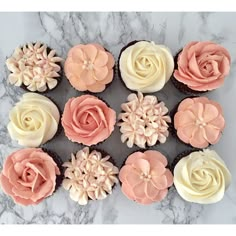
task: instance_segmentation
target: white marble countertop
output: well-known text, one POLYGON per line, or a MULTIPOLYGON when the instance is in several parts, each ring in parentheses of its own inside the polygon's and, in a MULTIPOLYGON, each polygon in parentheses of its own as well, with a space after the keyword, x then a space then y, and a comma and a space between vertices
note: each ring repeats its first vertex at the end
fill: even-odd
MULTIPOLYGON (((0 47, 0 170, 7 155, 20 148, 17 143, 11 141, 6 128, 9 110, 25 91, 15 88, 7 83, 7 72, 5 66, 5 60, 14 50, 18 46, 28 42, 42 41, 56 49, 59 55, 65 58, 70 47, 79 43, 99 42, 110 50, 117 59, 119 51, 126 43, 136 39, 146 39, 165 44, 171 49, 174 55, 185 43, 194 40, 211 40, 220 43, 230 51, 232 58, 232 67, 231 72, 223 87, 214 92, 207 94, 207 96, 216 100, 223 106, 227 124, 223 136, 218 144, 212 147, 222 156, 231 171, 233 180, 223 200, 216 204, 208 205, 199 205, 186 202, 179 197, 174 188, 170 190, 166 199, 160 203, 145 206, 139 205, 127 199, 121 192, 119 186, 115 188, 113 194, 103 201, 90 202, 87 206, 80 206, 69 198, 68 194, 62 187, 52 196, 37 206, 24 207, 17 205, 0 190, 0 223, 17 223, 21 224, 42 223, 84 224, 117 223, 213 223, 236 223, 236 140, 236 56, 236 13, 0 13, 0 26, 1 30, 0 47)), ((135 148, 130 149, 121 143, 119 130, 117 126, 115 131, 110 138, 100 146, 112 155, 119 167, 130 152, 134 152, 135 148)), ((126 98, 129 93, 116 76, 110 87, 99 96, 106 100, 116 111, 120 112, 120 105, 126 98)), ((49 143, 47 147, 57 152, 63 160, 69 159, 70 153, 78 150, 81 146, 71 143, 62 132, 59 136, 49 143)), ((47 94, 63 109, 65 103, 70 97, 80 95, 69 84, 65 78, 57 89, 47 94)), ((170 109, 185 96, 174 88, 170 81, 161 92, 155 93, 159 98, 165 102, 170 109)), ((167 143, 155 148, 166 154, 170 162, 180 152, 187 148, 170 136, 167 143)))

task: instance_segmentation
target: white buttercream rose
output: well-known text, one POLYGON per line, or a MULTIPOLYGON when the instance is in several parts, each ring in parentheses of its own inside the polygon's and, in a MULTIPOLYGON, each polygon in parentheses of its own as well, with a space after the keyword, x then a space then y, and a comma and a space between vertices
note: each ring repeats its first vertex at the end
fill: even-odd
POLYGON ((52 138, 56 134, 60 117, 60 114, 57 107, 51 100, 44 96, 34 93, 25 93, 21 99, 12 109, 9 114, 10 121, 7 127, 10 135, 12 139, 17 140, 20 145, 28 147, 37 147, 45 143, 52 138))
POLYGON ((215 203, 219 201, 223 198, 225 191, 229 185, 231 181, 231 175, 225 164, 216 152, 212 150, 206 149, 207 150, 193 152, 179 161, 175 167, 174 172, 174 183, 177 190, 181 197, 188 201, 202 204, 206 204, 215 203))
POLYGON ((166 83, 170 78, 173 72, 174 66, 174 62, 173 57, 170 51, 166 46, 162 45, 158 45, 153 42, 141 41, 127 47, 121 54, 119 62, 119 67, 122 79, 128 88, 132 90, 139 91, 145 93, 149 93, 158 91, 162 89, 166 83))

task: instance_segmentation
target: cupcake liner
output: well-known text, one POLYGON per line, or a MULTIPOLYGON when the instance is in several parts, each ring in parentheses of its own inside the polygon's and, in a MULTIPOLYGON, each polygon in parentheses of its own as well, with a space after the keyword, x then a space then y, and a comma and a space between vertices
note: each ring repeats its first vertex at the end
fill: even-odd
MULTIPOLYGON (((33 92, 41 94, 44 94, 52 91, 57 88, 57 87, 60 83, 62 80, 63 75, 63 71, 62 67, 63 69, 62 63, 58 62, 56 64, 60 66, 61 70, 58 72, 57 72, 60 76, 54 78, 58 81, 56 86, 55 87, 51 89, 50 89, 46 84, 47 88, 46 90, 42 92, 38 91, 30 91, 27 87, 27 86, 23 84, 20 86, 19 87, 23 90, 29 92, 33 92)), ((47 45, 47 53, 49 54, 50 51, 53 50, 52 48, 47 45)), ((35 43, 37 42, 32 42, 33 45, 37 44, 35 43)), ((19 47, 22 49, 23 47, 24 46, 19 47)), ((45 44, 43 43, 39 42, 42 44, 45 44)), ((16 87, 18 86, 13 85, 16 87)), ((27 44, 26 42, 25 46, 27 44)), ((54 55, 57 56, 57 54, 54 55)))
MULTIPOLYGON (((170 115, 172 121, 170 125, 169 130, 173 137, 175 137, 178 141, 180 143, 184 145, 189 148, 194 148, 195 150, 195 147, 194 147, 190 144, 184 142, 178 137, 177 132, 177 131, 174 126, 174 117, 177 112, 179 106, 182 101, 188 98, 196 98, 200 96, 188 96, 190 97, 186 97, 183 99, 171 110, 170 115)), ((210 147, 212 144, 209 143, 209 144, 206 148, 210 147)))
MULTIPOLYGON (((174 86, 181 92, 187 95, 194 96, 201 95, 206 93, 210 91, 198 91, 190 89, 188 86, 183 83, 182 83, 175 79, 174 74, 173 74, 171 78, 171 80, 174 86)), ((182 52, 182 49, 175 55, 174 60, 174 70, 177 70, 178 69, 178 65, 177 63, 179 54, 182 52)))
POLYGON ((62 183, 64 174, 64 167, 62 166, 63 162, 57 153, 46 148, 42 148, 43 151, 47 153, 51 158, 52 156, 52 158, 57 165, 60 171, 60 175, 57 175, 56 178, 56 186, 54 192, 54 193, 58 190, 62 183))

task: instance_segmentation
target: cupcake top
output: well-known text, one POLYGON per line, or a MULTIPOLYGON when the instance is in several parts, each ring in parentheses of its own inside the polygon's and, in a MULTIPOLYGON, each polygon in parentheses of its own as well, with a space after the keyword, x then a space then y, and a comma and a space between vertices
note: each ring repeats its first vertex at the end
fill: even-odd
POLYGON ((177 131, 177 136, 184 142, 194 147, 199 148, 205 148, 211 144, 216 144, 219 140, 222 134, 222 132, 225 126, 225 121, 223 116, 223 112, 221 107, 216 101, 210 100, 206 97, 197 97, 195 98, 186 98, 179 104, 177 112, 174 117, 174 126, 177 131))
POLYGON ((56 185, 56 179, 57 175, 60 175, 60 171, 53 159, 45 152, 39 148, 28 148, 14 152, 8 156, 3 166, 3 170, 0 174, 0 184, 3 191, 13 199, 16 204, 20 204, 25 206, 30 205, 35 205, 43 201, 46 197, 50 196, 54 192, 56 185))
POLYGON ((90 152, 88 147, 86 147, 76 153, 77 155, 71 154, 71 162, 65 162, 62 166, 66 167, 65 174, 65 178, 63 181, 63 187, 70 192, 71 199, 77 202, 81 205, 86 205, 89 200, 100 200, 105 199, 108 195, 112 193, 112 188, 118 181, 117 175, 119 171, 117 167, 112 164, 109 160, 110 156, 107 155, 103 157, 102 153, 96 150, 90 152))
POLYGON ((121 189, 125 196, 141 204, 149 204, 163 200, 166 196, 168 192, 168 188, 173 184, 173 177, 170 170, 166 168, 167 164, 167 159, 160 152, 153 150, 148 150, 143 153, 141 152, 136 152, 130 155, 127 159, 124 166, 120 169, 119 178, 122 183, 121 189))
POLYGON ((109 137, 113 131, 116 120, 116 115, 115 111, 107 106, 106 103, 94 96, 90 95, 83 95, 78 97, 69 99, 65 106, 64 111, 62 117, 62 125, 64 129, 66 135, 72 142, 76 142, 81 143, 85 145, 91 146, 103 141, 109 137))
POLYGON ((127 46, 121 53, 119 61, 119 68, 122 79, 127 87, 131 90, 138 91, 145 93, 150 93, 158 91, 162 89, 166 83, 170 78, 173 72, 174 68, 174 62, 173 57, 170 51, 166 46, 162 45, 158 45, 153 42, 143 41, 137 41, 127 46))
POLYGON ((93 44, 85 44, 87 45, 80 44, 71 48, 68 54, 67 58, 65 62, 65 72, 66 76, 71 84, 74 88, 80 91, 101 92, 105 90, 106 85, 112 82, 114 73, 113 70, 115 63, 114 57, 100 45, 95 43, 93 44))
POLYGON ((192 202, 203 204, 208 204, 215 203, 219 201, 223 198, 225 191, 230 184, 231 180, 231 175, 224 162, 216 152, 212 150, 207 149, 202 151, 196 151, 182 158, 176 165, 174 169, 174 184, 177 190, 181 197, 187 201, 192 202))
POLYGON ((61 68, 59 64, 63 59, 57 56, 56 55, 56 51, 48 48, 46 44, 41 44, 40 42, 34 43, 36 44, 29 43, 21 47, 16 48, 12 56, 7 59, 6 63, 7 67, 11 72, 8 79, 10 83, 16 86, 24 86, 30 91, 44 92, 48 89, 50 90, 56 87, 58 83, 58 79, 61 68))
POLYGON ((51 100, 44 96, 36 93, 25 93, 21 98, 19 102, 15 104, 9 114, 10 123, 9 121, 7 128, 10 135, 13 140, 17 140, 20 145, 28 147, 37 147, 45 143, 54 137, 57 131, 60 117, 59 111, 57 107, 51 100))
POLYGON ((121 105, 122 111, 118 118, 120 121, 118 125, 122 134, 121 136, 121 140, 123 143, 127 141, 127 146, 131 148, 134 144, 141 148, 145 148, 146 144, 149 146, 153 146, 158 142, 165 143, 168 136, 169 136, 168 125, 171 121, 170 116, 167 115, 168 109, 163 102, 158 102, 157 97, 150 95, 145 96, 140 92, 137 94, 131 94, 127 97, 128 102, 121 105))
POLYGON ((202 42, 191 42, 186 45, 183 49, 178 56, 177 64, 177 68, 174 72, 174 76, 179 82, 183 83, 193 90, 198 91, 205 91, 212 90, 218 88, 223 85, 225 77, 229 74, 230 68, 230 64, 231 60, 229 52, 223 47, 213 42, 204 41, 202 42))

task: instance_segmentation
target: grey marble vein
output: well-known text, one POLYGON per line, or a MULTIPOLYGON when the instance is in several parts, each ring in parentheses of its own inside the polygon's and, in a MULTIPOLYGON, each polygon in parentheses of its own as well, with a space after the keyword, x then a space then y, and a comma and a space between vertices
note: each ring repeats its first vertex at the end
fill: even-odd
MULTIPOLYGON (((38 13, 0 13, 0 26, 1 30, 0 47, 0 170, 7 155, 21 147, 15 142, 11 140, 6 128, 9 111, 24 92, 8 84, 7 79, 8 72, 4 62, 17 46, 29 42, 41 41, 46 43, 57 51, 59 55, 65 58, 69 49, 75 44, 95 42, 99 43, 110 50, 117 60, 121 48, 130 41, 142 39, 151 40, 167 45, 174 54, 180 50, 185 43, 194 40, 213 40, 223 45, 229 49, 232 57, 232 67, 230 75, 222 88, 207 95, 221 103, 224 109, 227 124, 223 137, 218 144, 213 147, 224 159, 233 175, 232 183, 223 200, 217 204, 207 205, 192 204, 185 201, 178 195, 174 187, 170 189, 168 196, 162 202, 146 206, 139 205, 127 199, 120 191, 120 185, 115 188, 113 194, 103 201, 89 202, 88 206, 80 206, 69 198, 68 193, 61 188, 53 195, 37 206, 24 207, 17 205, 0 190, 0 224, 7 224, 11 223, 18 224, 121 224, 133 223, 140 224, 159 224, 226 223, 236 223, 236 179, 235 175, 236 163, 235 159, 236 147, 235 143, 236 137, 236 125, 235 121, 236 113, 235 98, 236 84, 235 80, 236 72, 236 52, 235 48, 236 40, 235 13, 187 13, 160 13, 120 12, 112 13, 108 12, 96 13, 63 13, 42 12, 38 13)), ((129 149, 121 143, 119 130, 117 126, 115 131, 110 138, 98 146, 111 154, 119 167, 120 167, 127 156, 138 148, 129 149)), ((120 104, 125 101, 129 91, 124 87, 116 76, 111 86, 99 96, 106 100, 117 113, 120 111, 120 104)), ((68 160, 71 152, 77 151, 81 146, 68 141, 63 132, 44 147, 56 151, 64 161, 68 160)), ((82 94, 72 89, 64 75, 63 81, 55 90, 46 94, 58 104, 62 111, 68 98, 82 94)), ((159 99, 164 101, 171 110, 178 101, 185 97, 175 89, 170 81, 162 91, 155 93, 159 99)), ((169 163, 180 152, 187 148, 171 136, 164 145, 154 147, 168 157, 169 163)))

